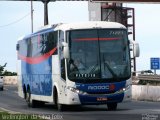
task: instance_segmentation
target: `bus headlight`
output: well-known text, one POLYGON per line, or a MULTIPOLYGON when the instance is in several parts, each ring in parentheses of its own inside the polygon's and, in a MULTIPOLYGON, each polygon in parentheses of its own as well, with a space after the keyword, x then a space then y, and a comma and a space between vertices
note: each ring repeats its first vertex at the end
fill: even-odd
POLYGON ((131 85, 129 84, 127 85, 123 88, 122 88, 115 93, 121 93, 126 91, 130 89, 131 85))
POLYGON ((130 84, 129 84, 124 87, 126 88, 123 88, 123 91, 129 90, 131 86, 130 84))
POLYGON ((68 86, 67 89, 75 93, 80 94, 87 94, 87 93, 80 90, 76 88, 68 86))

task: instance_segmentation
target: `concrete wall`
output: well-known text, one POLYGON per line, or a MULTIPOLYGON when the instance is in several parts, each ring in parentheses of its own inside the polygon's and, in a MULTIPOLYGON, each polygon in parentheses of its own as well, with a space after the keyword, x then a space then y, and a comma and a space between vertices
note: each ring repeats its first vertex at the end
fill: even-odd
POLYGON ((17 85, 17 76, 5 76, 4 78, 3 76, 4 84, 13 85, 17 85))
POLYGON ((135 100, 151 101, 160 101, 160 86, 156 86, 142 85, 132 85, 132 98, 135 100))
MULTIPOLYGON (((132 98, 135 100, 150 101, 160 101, 160 86, 156 86, 142 85, 132 85, 132 98)), ((17 85, 17 76, 6 76, 2 79, 4 79, 4 83, 10 85, 17 85)))

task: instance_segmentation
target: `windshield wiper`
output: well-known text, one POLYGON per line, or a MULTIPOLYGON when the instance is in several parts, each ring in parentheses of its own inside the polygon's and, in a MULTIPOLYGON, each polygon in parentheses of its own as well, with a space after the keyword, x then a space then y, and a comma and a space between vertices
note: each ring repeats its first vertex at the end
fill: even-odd
POLYGON ((111 68, 109 64, 106 62, 104 62, 104 66, 105 64, 112 75, 115 79, 119 79, 118 78, 117 76, 111 68))
POLYGON ((90 70, 89 74, 91 74, 94 70, 95 72, 96 67, 97 69, 98 64, 99 63, 95 64, 91 70, 90 70))

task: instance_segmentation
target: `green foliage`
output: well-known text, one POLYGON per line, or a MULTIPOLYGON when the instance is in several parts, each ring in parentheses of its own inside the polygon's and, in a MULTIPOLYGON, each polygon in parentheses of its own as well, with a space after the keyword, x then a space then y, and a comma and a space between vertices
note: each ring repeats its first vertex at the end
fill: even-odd
POLYGON ((3 74, 3 76, 16 76, 18 74, 15 72, 10 72, 6 70, 5 70, 3 74))
POLYGON ((7 63, 5 63, 2 67, 0 64, 0 76, 3 76, 4 68, 6 67, 7 63))
POLYGON ((16 76, 18 74, 15 72, 11 72, 6 70, 4 71, 5 66, 6 68, 7 63, 5 63, 2 67, 0 64, 0 76, 16 76))

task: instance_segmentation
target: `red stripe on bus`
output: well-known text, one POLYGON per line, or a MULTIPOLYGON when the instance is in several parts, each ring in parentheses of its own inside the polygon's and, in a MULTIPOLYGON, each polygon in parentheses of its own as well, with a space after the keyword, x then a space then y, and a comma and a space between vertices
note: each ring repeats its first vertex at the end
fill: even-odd
POLYGON ((37 64, 43 61, 48 58, 52 55, 53 55, 53 53, 58 49, 56 48, 53 49, 47 53, 44 54, 44 55, 36 57, 28 57, 18 54, 18 57, 22 60, 30 64, 37 64))
POLYGON ((108 40, 120 40, 122 38, 80 38, 78 39, 74 39, 74 41, 91 41, 102 40, 106 41, 105 40, 107 41, 108 40))

